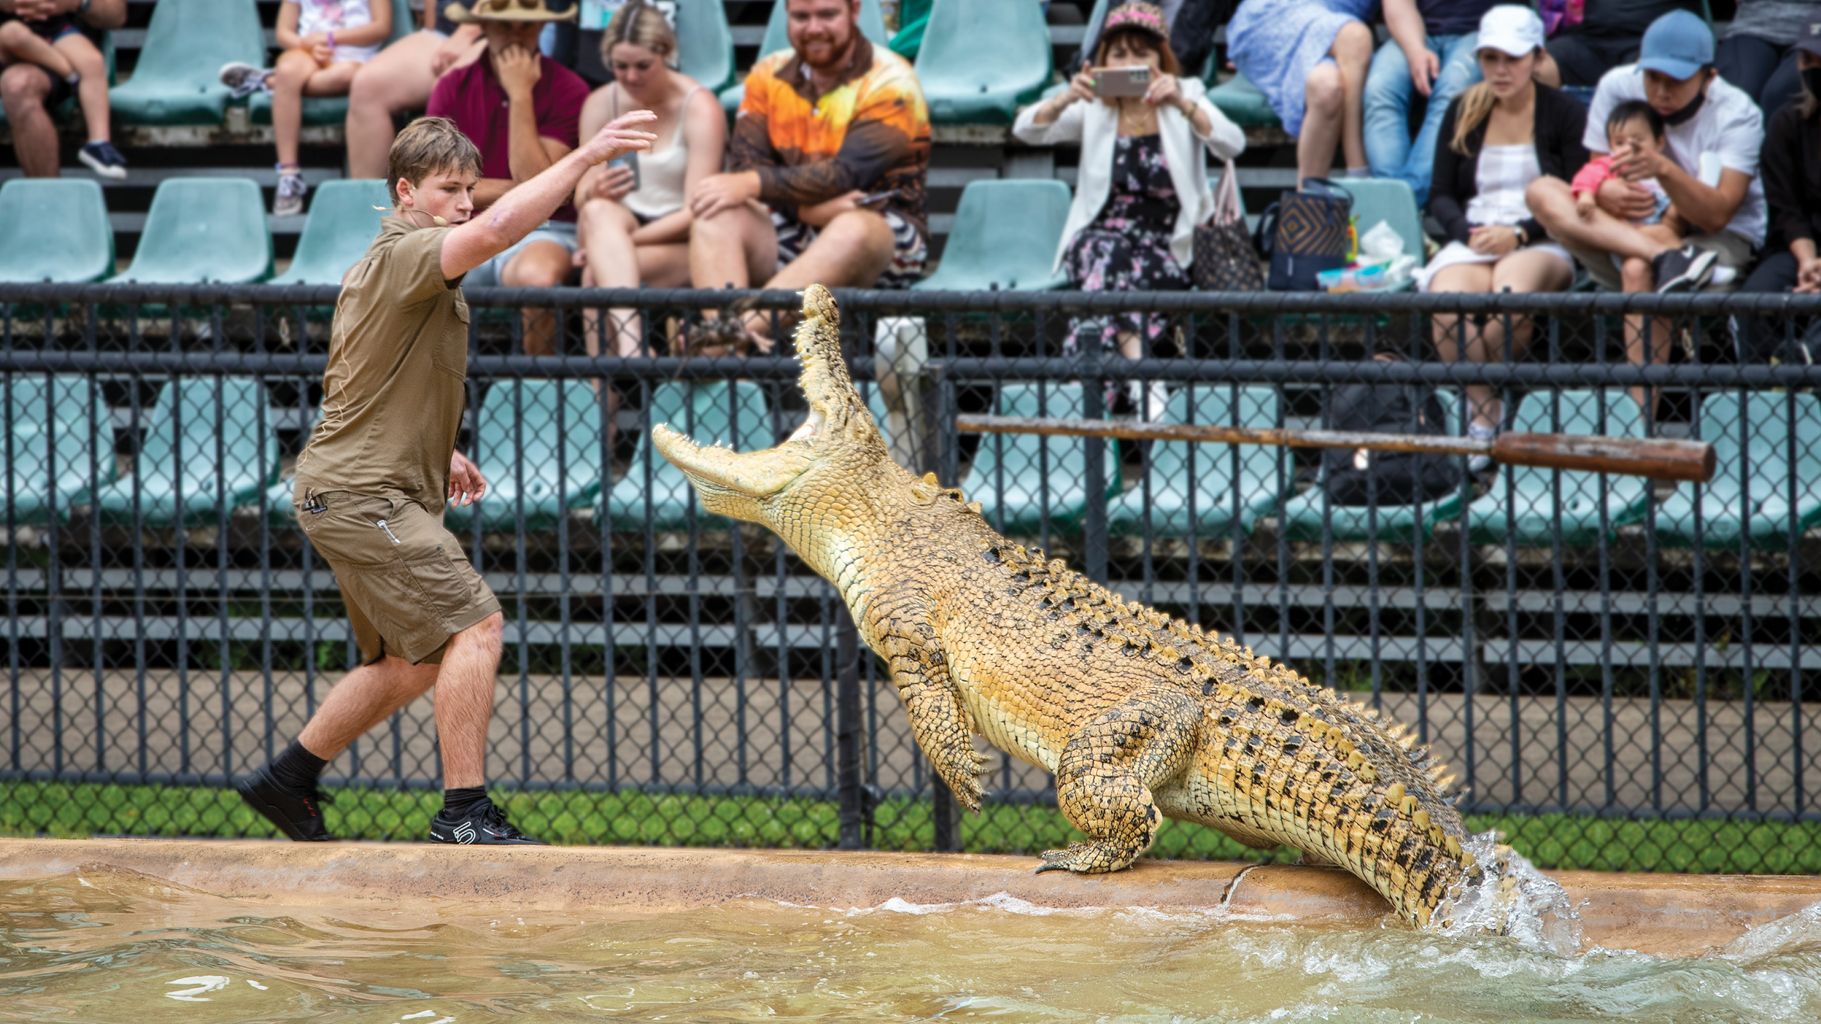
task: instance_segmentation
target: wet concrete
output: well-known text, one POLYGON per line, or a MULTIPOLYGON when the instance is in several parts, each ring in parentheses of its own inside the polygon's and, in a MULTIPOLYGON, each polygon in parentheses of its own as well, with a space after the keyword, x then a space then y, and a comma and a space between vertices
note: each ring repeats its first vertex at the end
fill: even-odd
MULTIPOLYGON (((589 907, 612 906, 650 911, 755 899, 840 908, 874 906, 893 898, 923 904, 965 901, 1005 893, 1040 906, 1066 908, 1227 909, 1239 916, 1287 919, 1319 926, 1371 927, 1384 921, 1387 904, 1356 879, 1335 869, 1151 860, 1110 876, 1034 875, 1034 858, 1012 856, 602 847, 485 848, 363 843, 297 844, 260 840, 0 839, 0 879, 29 879, 104 868, 134 872, 180 886, 279 908, 397 901, 403 896, 467 913, 497 910, 583 912, 589 907)), ((1552 872, 1581 910, 1586 939, 1591 945, 1681 956, 1722 946, 1747 930, 1821 901, 1821 877, 1644 875, 1589 872, 1552 872)))

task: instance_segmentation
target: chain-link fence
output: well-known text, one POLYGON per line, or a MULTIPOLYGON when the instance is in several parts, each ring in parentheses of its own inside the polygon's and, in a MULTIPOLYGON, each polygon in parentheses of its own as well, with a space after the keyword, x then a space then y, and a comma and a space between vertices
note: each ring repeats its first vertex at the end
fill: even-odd
MULTIPOLYGON (((1821 520, 1821 371, 1799 359, 1812 301, 1697 296, 1265 296, 855 292, 840 296, 855 376, 901 463, 961 487, 1006 534, 1054 553, 1127 595, 1241 640, 1409 723, 1460 775, 1475 827, 1500 827, 1540 863, 1638 869, 1821 871, 1810 719, 1821 660, 1803 638, 1821 616, 1816 526, 1821 520), (1359 452, 955 432, 956 416, 1129 417, 1252 427, 1330 427, 1363 400, 1398 432, 1491 430, 1699 438, 1716 447, 1719 471, 1705 486, 1443 458, 1404 492, 1359 452)), ((709 516, 645 438, 653 421, 749 450, 785 437, 804 411, 788 349, 740 357, 678 347, 718 316, 782 338, 790 295, 474 291, 465 445, 492 483, 486 500, 445 517, 504 606, 506 635, 489 768, 516 824, 556 840, 1032 851, 1067 839, 1045 772, 995 755, 986 813, 959 818, 932 779, 896 697, 828 587, 768 532, 709 516)), ((287 473, 318 412, 333 289, 0 286, 0 403, 4 403, 4 700, 0 704, 0 831, 269 835, 226 786, 291 740, 355 654, 334 578, 295 527, 287 473)), ((419 838, 440 779, 430 702, 421 701, 362 739, 330 767, 330 829, 345 836, 419 838)), ((1207 829, 1169 825, 1156 848, 1169 856, 1252 855, 1207 829)))

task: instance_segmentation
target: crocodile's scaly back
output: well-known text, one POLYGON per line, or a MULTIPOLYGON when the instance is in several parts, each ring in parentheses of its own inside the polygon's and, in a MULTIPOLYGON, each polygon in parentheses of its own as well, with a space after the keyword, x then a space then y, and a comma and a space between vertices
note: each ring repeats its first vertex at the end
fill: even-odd
POLYGON ((1469 838, 1447 791, 1451 780, 1397 725, 1243 646, 1122 598, 1067 567, 998 535, 960 492, 897 467, 852 383, 839 345, 839 313, 829 291, 816 285, 806 291, 796 345, 809 416, 787 442, 758 453, 701 447, 663 425, 652 428, 655 447, 689 476, 709 510, 769 526, 841 593, 867 645, 884 659, 908 712, 914 736, 946 784, 971 808, 982 800, 974 732, 1000 749, 1056 773, 1059 807, 1088 840, 1045 853, 1041 870, 1108 871, 1127 867, 1153 840, 1161 815, 1204 823, 1255 846, 1290 845, 1363 878, 1412 923, 1443 923, 1453 902, 1489 874, 1462 845, 1469 838))

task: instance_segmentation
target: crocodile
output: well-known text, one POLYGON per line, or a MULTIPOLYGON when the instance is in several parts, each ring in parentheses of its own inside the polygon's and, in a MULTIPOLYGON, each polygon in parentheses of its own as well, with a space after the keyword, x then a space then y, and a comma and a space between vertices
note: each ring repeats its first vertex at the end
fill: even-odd
POLYGON ((1151 846, 1163 817, 1201 823, 1255 848, 1298 848, 1306 862, 1339 866, 1369 884, 1411 925, 1445 927, 1462 896, 1492 880, 1509 890, 1504 846, 1476 856, 1450 790, 1453 779, 1402 726, 1238 642, 1143 606, 998 533, 961 491, 898 466, 852 382, 839 339, 839 311, 828 289, 807 288, 794 341, 808 415, 787 440, 764 451, 742 452, 697 442, 661 423, 651 429, 655 449, 687 475, 707 511, 768 527, 840 593, 865 644, 882 659, 908 715, 915 741, 962 806, 979 811, 985 760, 972 741, 976 732, 995 748, 1051 772, 1060 811, 1087 838, 1043 853, 1037 871, 1108 872, 1126 868, 1151 846))

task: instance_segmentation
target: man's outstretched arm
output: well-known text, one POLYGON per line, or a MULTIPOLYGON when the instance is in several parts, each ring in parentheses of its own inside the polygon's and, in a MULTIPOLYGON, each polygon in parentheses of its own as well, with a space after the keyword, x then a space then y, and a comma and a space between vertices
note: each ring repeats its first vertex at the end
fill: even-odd
POLYGON ((544 171, 507 192, 483 212, 451 231, 443 241, 440 260, 444 279, 455 280, 510 247, 546 221, 571 196, 580 177, 591 167, 632 151, 649 149, 656 136, 637 127, 657 119, 651 111, 643 110, 628 113, 607 123, 598 133, 544 171))

